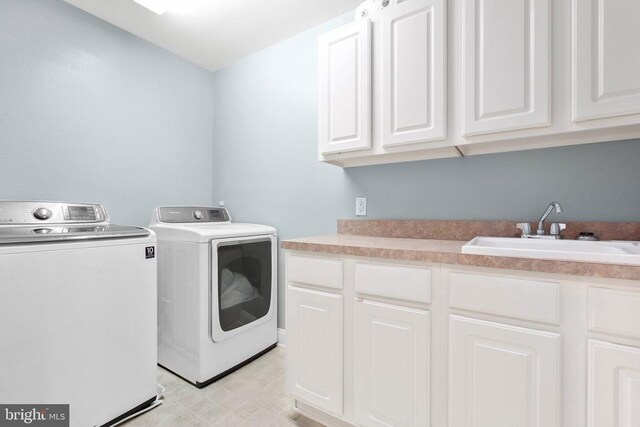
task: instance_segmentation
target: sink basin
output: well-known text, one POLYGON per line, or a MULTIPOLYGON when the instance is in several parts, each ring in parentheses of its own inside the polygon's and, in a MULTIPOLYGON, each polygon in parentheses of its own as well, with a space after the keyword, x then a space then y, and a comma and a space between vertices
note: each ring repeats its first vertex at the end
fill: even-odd
POLYGON ((622 241, 588 241, 566 240, 548 240, 513 238, 485 237, 477 237, 463 246, 462 252, 468 254, 545 259, 606 263, 633 265, 640 265, 640 242, 622 241))

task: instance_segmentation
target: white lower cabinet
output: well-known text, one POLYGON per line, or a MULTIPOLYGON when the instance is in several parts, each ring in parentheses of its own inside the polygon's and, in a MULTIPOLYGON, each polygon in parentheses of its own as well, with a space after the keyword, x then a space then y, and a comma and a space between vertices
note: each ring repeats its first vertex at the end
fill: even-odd
POLYGON ((287 254, 286 268, 287 286, 287 386, 300 412, 328 426, 407 427, 640 427, 640 330, 638 326, 640 303, 640 282, 591 278, 582 282, 561 275, 386 260, 295 252, 287 254))
POLYGON ((293 286, 289 286, 287 292, 287 333, 288 337, 287 360, 287 387, 289 392, 320 409, 325 410, 335 415, 341 415, 343 411, 343 299, 342 295, 327 293, 293 286))
POLYGON ((545 332, 453 315, 450 318, 450 343, 449 366, 450 379, 449 402, 449 427, 526 427, 531 426, 560 427, 560 337, 557 333, 545 332))
POLYGON ((640 348, 629 347, 590 339, 588 346, 589 350, 588 377, 588 427, 635 427, 640 426, 640 348))
POLYGON ((354 360, 355 420, 358 425, 375 427, 386 426, 409 426, 424 427, 430 425, 429 407, 430 385, 429 367, 430 355, 430 315, 428 311, 413 309, 375 302, 356 300, 355 305, 355 345, 354 360))

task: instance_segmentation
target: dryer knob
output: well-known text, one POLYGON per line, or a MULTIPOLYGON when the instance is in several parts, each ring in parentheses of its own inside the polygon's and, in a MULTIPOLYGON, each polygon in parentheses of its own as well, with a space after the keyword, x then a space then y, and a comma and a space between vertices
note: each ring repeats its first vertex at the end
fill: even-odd
POLYGON ((198 210, 193 212, 193 217, 198 220, 204 219, 203 218, 203 212, 198 210))
POLYGON ((52 213, 49 209, 45 208, 39 208, 33 212, 33 216, 37 219, 42 220, 46 220, 50 218, 52 214, 52 213))

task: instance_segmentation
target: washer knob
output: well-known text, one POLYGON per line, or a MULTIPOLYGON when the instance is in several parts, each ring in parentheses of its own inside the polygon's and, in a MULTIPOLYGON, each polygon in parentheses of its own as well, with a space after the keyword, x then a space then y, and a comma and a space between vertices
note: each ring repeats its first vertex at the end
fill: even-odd
POLYGON ((203 214, 202 211, 197 210, 193 212, 193 217, 198 220, 201 220, 203 218, 203 214))
POLYGON ((33 216, 37 219, 42 220, 46 220, 50 218, 52 214, 52 213, 49 209, 45 208, 38 208, 33 212, 33 216))

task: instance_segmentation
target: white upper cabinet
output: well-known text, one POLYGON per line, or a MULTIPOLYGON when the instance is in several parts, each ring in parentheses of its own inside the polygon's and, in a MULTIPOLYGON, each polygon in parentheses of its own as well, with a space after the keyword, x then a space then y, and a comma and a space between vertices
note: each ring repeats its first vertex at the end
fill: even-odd
POLYGON ((320 36, 319 41, 319 144, 320 154, 326 154, 368 149, 371 145, 371 23, 368 19, 357 21, 320 36))
POLYGON ((355 22, 319 37, 319 160, 345 167, 480 154, 640 138, 640 0, 389 0, 364 3, 355 22))
POLYGON ((384 9, 380 18, 380 34, 382 46, 382 89, 382 139, 384 147, 439 140, 446 138, 446 88, 445 67, 446 59, 445 0, 407 0, 384 9))
POLYGON ((464 135, 473 135, 546 126, 550 125, 550 107, 551 25, 550 0, 464 0, 463 16, 464 118, 464 135))
POLYGON ((640 113, 640 0, 573 0, 573 50, 573 120, 578 121, 640 113))

